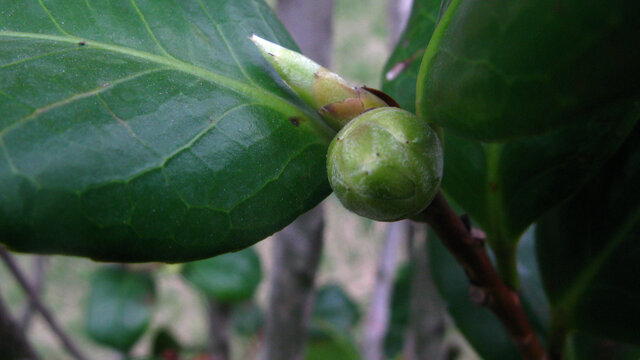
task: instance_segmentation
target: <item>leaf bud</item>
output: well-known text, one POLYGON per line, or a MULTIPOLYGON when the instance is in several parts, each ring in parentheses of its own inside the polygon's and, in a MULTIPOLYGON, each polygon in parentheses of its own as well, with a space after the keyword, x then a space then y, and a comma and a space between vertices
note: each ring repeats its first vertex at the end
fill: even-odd
POLYGON ((352 87, 341 77, 299 53, 288 49, 252 34, 251 39, 261 52, 264 57, 268 60, 289 87, 306 103, 318 111, 325 121, 332 127, 337 130, 341 129, 345 124, 358 115, 369 109, 389 106, 385 101, 363 87, 352 87))

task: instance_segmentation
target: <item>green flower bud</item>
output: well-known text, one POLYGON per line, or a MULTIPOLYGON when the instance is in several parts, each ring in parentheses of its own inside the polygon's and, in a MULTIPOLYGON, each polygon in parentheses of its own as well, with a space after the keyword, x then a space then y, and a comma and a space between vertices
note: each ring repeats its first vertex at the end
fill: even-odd
POLYGON ((330 184, 338 198, 346 208, 362 216, 381 221, 394 221, 416 215, 429 205, 436 194, 442 177, 443 163, 442 147, 437 133, 424 121, 404 110, 390 107, 369 110, 360 115, 347 124, 332 141, 328 151, 327 167, 330 184))
POLYGON ((283 79, 302 100, 319 112, 329 125, 337 130, 341 129, 345 124, 358 115, 369 109, 389 106, 385 101, 363 87, 352 87, 341 77, 316 63, 310 59, 296 52, 253 35, 250 39, 254 42, 263 55, 272 65, 283 79))

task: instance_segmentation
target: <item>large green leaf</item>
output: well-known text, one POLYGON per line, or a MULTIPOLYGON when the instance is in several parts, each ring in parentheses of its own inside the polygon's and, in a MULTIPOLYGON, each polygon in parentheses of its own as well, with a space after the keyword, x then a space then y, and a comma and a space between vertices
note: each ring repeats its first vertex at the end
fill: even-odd
POLYGON ((275 232, 320 201, 330 190, 326 180, 325 155, 332 133, 313 112, 300 102, 284 85, 248 38, 253 33, 292 48, 296 46, 272 12, 261 0, 184 0, 162 1, 140 0, 94 1, 70 0, 3 0, 0 9, 0 219, 0 240, 17 251, 81 255, 103 260, 130 261, 188 261, 243 248, 275 232))
MULTIPOLYGON (((459 136, 449 131, 445 131, 444 150, 444 174, 441 186, 445 193, 471 215, 487 234, 489 242, 497 253, 501 270, 510 285, 516 286, 514 254, 517 242, 524 230, 548 210, 577 191, 620 145, 637 120, 640 110, 638 104, 632 100, 621 98, 604 109, 595 109, 581 121, 559 126, 540 135, 525 137, 506 142, 487 144, 459 136)), ((427 0, 418 1, 403 38, 410 48, 424 46, 429 42, 432 30, 428 27, 421 27, 421 23, 431 24, 436 5, 427 0), (419 10, 430 5, 431 12, 419 10)), ((410 106, 415 92, 409 88, 409 83, 417 81, 415 73, 409 68, 384 85, 384 90, 405 106, 410 106)), ((386 68, 392 67, 396 57, 403 58, 405 44, 400 42, 386 68)))
POLYGON ((640 181, 640 125, 636 127, 626 143, 606 165, 600 174, 596 177, 572 199, 553 210, 539 222, 537 250, 544 282, 552 307, 553 327, 561 329, 577 329, 604 337, 640 344, 640 333, 637 328, 640 323, 640 283, 636 275, 640 273, 640 181))
POLYGON ((441 0, 414 0, 410 16, 404 31, 391 55, 385 64, 382 81, 382 90, 392 95, 402 108, 411 112, 415 113, 416 81, 422 58, 432 33, 436 26, 441 0))
POLYGON ((220 255, 209 259, 192 262, 185 264, 182 270, 183 276, 202 293, 208 297, 224 303, 235 303, 252 298, 260 282, 262 275, 260 259, 256 251, 252 248, 248 248, 237 252, 220 255))
MULTIPOLYGON (((444 171, 442 187, 446 194, 470 214, 487 234, 489 242, 496 253, 503 275, 510 276, 513 270, 510 258, 523 231, 547 211, 579 190, 586 182, 619 147, 637 120, 640 111, 635 103, 623 101, 617 108, 595 116, 594 120, 578 124, 570 124, 540 136, 529 137, 498 144, 486 144, 465 139, 445 132, 444 171), (635 108, 635 113, 628 113, 631 108, 635 108)), ((507 279, 512 286, 517 282, 513 279, 507 279)))
POLYGON ((466 137, 485 140, 502 140, 525 135, 540 134, 556 127, 573 122, 581 122, 593 112, 607 109, 616 104, 620 98, 632 98, 640 95, 640 69, 636 62, 640 56, 638 16, 640 12, 640 2, 633 0, 570 0, 559 2, 555 0, 453 0, 443 16, 424 55, 417 83, 417 111, 420 116, 466 137))
MULTIPOLYGON (((430 262, 435 283, 446 304, 448 311, 458 328, 481 357, 487 360, 496 360, 521 359, 521 355, 501 324, 495 316, 487 308, 476 305, 470 300, 469 287, 469 282, 462 268, 455 259, 442 244, 434 233, 430 230, 428 236, 430 262)), ((521 297, 523 305, 535 330, 543 336, 547 334, 549 305, 542 288, 540 276, 535 257, 534 240, 534 235, 532 230, 525 233, 518 249, 518 269, 522 284, 521 291, 521 297)))
POLYGON ((127 353, 143 334, 149 325, 155 300, 155 288, 153 280, 150 274, 145 272, 137 272, 120 267, 105 267, 96 271, 92 278, 86 320, 86 330, 88 335, 97 342, 123 352, 127 353))

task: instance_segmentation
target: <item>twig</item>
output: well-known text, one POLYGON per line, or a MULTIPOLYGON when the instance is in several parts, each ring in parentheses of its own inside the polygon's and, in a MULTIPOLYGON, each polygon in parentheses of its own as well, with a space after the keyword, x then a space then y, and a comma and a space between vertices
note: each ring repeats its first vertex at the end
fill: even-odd
POLYGON ((316 273, 320 259, 323 245, 323 221, 322 206, 319 206, 302 215, 295 221, 277 234, 273 240, 273 261, 269 281, 269 310, 266 317, 266 329, 262 360, 303 359, 309 321, 312 309, 314 296, 313 291, 316 273))
POLYGON ((62 343, 66 350, 78 360, 86 360, 67 334, 61 328, 52 314, 44 305, 40 300, 36 292, 29 283, 12 256, 6 249, 4 246, 0 245, 0 256, 25 292, 29 300, 40 313, 53 331, 62 343))
MULTIPOLYGON (((429 261, 429 255, 427 249, 426 226, 424 228, 408 249, 408 253, 411 263, 410 311, 408 329, 406 336, 406 343, 403 351, 406 360, 443 359, 446 325, 446 321, 444 313, 444 306, 433 281, 429 261)), ((412 223, 409 229, 414 229, 419 225, 412 223)))
POLYGON ((471 236, 470 231, 451 208, 442 193, 438 193, 434 200, 420 216, 430 225, 444 244, 464 268, 471 283, 471 292, 475 301, 487 306, 496 315, 518 347, 524 359, 533 360, 548 359, 547 355, 531 325, 520 302, 519 296, 505 285, 493 266, 484 248, 484 242, 471 236))
MULTIPOLYGON (((35 292, 39 297, 42 292, 43 288, 43 284, 45 264, 46 256, 35 256, 34 263, 33 288, 35 292)), ((30 324, 33 317, 34 311, 36 311, 34 304, 30 300, 25 309, 22 317, 20 322, 22 327, 26 332, 30 324)))
POLYGON ((389 224, 385 243, 381 252, 376 272, 376 281, 374 287, 371 304, 364 329, 363 354, 364 360, 382 360, 384 357, 384 342, 390 317, 390 311, 391 295, 393 284, 397 250, 400 243, 406 236, 408 221, 402 221, 389 224))
POLYGON ((4 359, 12 359, 35 360, 39 359, 37 354, 29 342, 24 331, 16 322, 12 317, 8 308, 4 303, 3 299, 0 297, 0 356, 4 359))
POLYGON ((209 331, 211 346, 211 360, 228 360, 230 357, 230 327, 231 305, 219 302, 214 299, 208 299, 209 331))

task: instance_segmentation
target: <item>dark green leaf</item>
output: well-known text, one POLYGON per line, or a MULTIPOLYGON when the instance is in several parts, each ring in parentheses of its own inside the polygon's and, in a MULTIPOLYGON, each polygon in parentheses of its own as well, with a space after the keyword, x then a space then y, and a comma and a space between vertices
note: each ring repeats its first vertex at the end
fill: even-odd
POLYGON ((417 110, 419 116, 466 137, 492 141, 542 133, 572 122, 581 122, 595 111, 602 111, 615 105, 621 98, 636 98, 640 92, 640 68, 636 64, 640 56, 638 16, 640 12, 640 2, 633 0, 571 0, 559 2, 554 0, 453 0, 444 14, 435 31, 423 58, 417 84, 417 110))
MULTIPOLYGON (((496 317, 485 307, 481 307, 472 303, 469 297, 469 282, 462 268, 439 240, 433 232, 429 230, 429 251, 433 277, 436 284, 456 325, 475 350, 485 360, 494 360, 522 359, 516 347, 496 317)), ((518 252, 518 266, 522 287, 522 301, 534 328, 540 334, 545 335, 548 327, 547 322, 548 303, 544 295, 535 257, 533 231, 528 231, 523 237, 518 252)))
POLYGON ((409 323, 410 313, 411 282, 412 274, 412 265, 408 263, 401 266, 398 270, 393 286, 391 297, 391 312, 384 344, 386 358, 393 358, 402 351, 406 329, 409 323))
POLYGON ((499 144, 485 144, 462 138, 447 132, 445 136, 445 165, 442 187, 447 194, 477 221, 487 233, 490 242, 495 249, 511 246, 517 241, 524 230, 549 209, 577 191, 619 147, 637 120, 638 108, 633 102, 622 101, 619 106, 601 114, 596 114, 592 121, 579 124, 570 124, 540 136, 530 137, 499 144), (634 116, 630 116, 629 109, 634 109, 634 116))
POLYGON ((316 294, 311 321, 311 327, 310 331, 312 336, 322 338, 326 336, 328 332, 334 331, 345 335, 349 334, 351 330, 360 318, 360 311, 357 305, 341 287, 335 284, 329 284, 319 289, 316 294))
POLYGON ((16 251, 80 255, 103 260, 132 261, 189 261, 244 248, 282 228, 329 193, 325 167, 326 150, 333 133, 284 86, 248 37, 253 33, 295 49, 295 44, 263 0, 211 0, 157 1, 143 0, 96 2, 77 0, 6 0, 0 7, 0 189, 0 239, 16 251))
POLYGON ((636 127, 626 143, 606 165, 598 176, 594 178, 574 198, 558 207, 548 214, 539 222, 537 250, 544 282, 552 307, 553 327, 577 329, 604 337, 640 344, 640 333, 637 328, 640 323, 640 283, 636 277, 640 272, 640 190, 640 125, 636 127))
MULTIPOLYGON (((458 203, 487 233, 489 241, 504 264, 500 264, 505 276, 512 276, 516 269, 509 269, 516 243, 524 230, 549 209, 576 192, 619 146, 636 121, 640 110, 634 101, 623 98, 603 109, 595 108, 582 122, 559 126, 543 135, 527 137, 499 144, 486 144, 458 136, 450 131, 445 131, 444 150, 444 174, 441 186, 447 195, 458 203)), ((418 9, 429 8, 431 12, 420 11, 412 16, 414 23, 410 22, 404 35, 409 42, 408 49, 429 43, 431 29, 420 27, 420 19, 428 25, 436 8, 432 2, 424 0, 415 3, 418 9)), ((404 106, 413 110, 413 88, 409 85, 416 80, 416 74, 408 70, 400 73, 393 81, 386 83, 383 89, 404 106)), ((401 41, 387 65, 390 69, 392 63, 406 55, 401 41)), ((513 286, 518 281, 506 278, 513 286)))
POLYGON ((259 256, 253 248, 248 248, 237 252, 220 255, 209 259, 192 262, 185 264, 182 270, 183 277, 188 281, 207 297, 212 298, 220 302, 227 303, 234 303, 252 298, 260 282, 262 275, 260 260, 259 256))
POLYGON ((435 26, 441 1, 437 0, 414 0, 411 15, 403 32, 393 52, 384 67, 384 75, 382 81, 382 89, 393 97, 406 110, 415 113, 416 86, 417 76, 421 60, 435 26))
POLYGON ((149 273, 133 271, 120 267, 105 267, 96 271, 92 276, 86 321, 86 331, 90 338, 99 343, 123 352, 128 352, 143 334, 149 325, 155 300, 155 288, 153 279, 149 273))
POLYGON ((636 360, 640 359, 640 348, 603 339, 599 339, 582 333, 572 334, 569 340, 568 350, 565 356, 566 360, 636 360))

